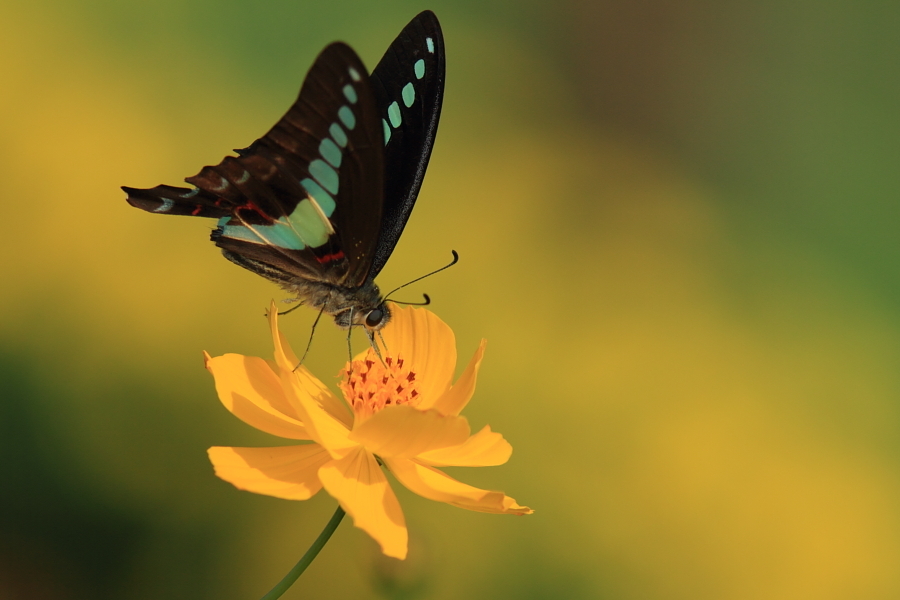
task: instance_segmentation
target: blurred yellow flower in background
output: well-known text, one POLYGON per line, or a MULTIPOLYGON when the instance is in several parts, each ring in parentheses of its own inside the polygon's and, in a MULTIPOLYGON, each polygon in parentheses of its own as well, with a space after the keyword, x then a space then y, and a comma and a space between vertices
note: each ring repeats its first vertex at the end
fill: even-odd
POLYGON ((385 555, 401 559, 406 558, 408 537, 403 512, 380 466, 385 465, 404 486, 421 496, 471 510, 501 514, 529 514, 533 511, 500 492, 478 489, 455 480, 435 467, 447 466, 491 466, 505 464, 512 452, 511 444, 487 426, 472 436, 467 419, 459 415, 473 394, 485 344, 483 340, 458 381, 451 384, 456 362, 455 336, 450 328, 429 310, 392 307, 393 319, 383 330, 383 363, 371 348, 355 357, 343 370, 340 385, 345 403, 302 366, 279 330, 274 302, 268 314, 275 348, 274 362, 235 354, 206 359, 206 366, 214 377, 219 399, 234 415, 254 427, 280 437, 313 442, 300 445, 265 448, 212 447, 208 451, 217 476, 243 490, 292 500, 307 500, 324 487, 352 517, 355 524, 377 541, 385 555))

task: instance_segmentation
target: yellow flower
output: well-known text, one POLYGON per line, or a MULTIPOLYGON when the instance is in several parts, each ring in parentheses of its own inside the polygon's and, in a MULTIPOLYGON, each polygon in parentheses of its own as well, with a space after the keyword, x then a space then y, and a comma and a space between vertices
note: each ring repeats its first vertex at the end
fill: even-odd
POLYGON ((341 371, 343 402, 304 367, 295 368, 299 361, 278 329, 274 302, 268 315, 275 348, 274 362, 233 354, 212 358, 206 355, 206 366, 214 377, 219 398, 229 411, 249 425, 283 438, 313 441, 302 445, 265 448, 213 447, 208 450, 217 475, 242 490, 293 500, 309 499, 323 487, 353 519, 355 524, 376 540, 385 554, 402 560, 407 555, 407 532, 403 513, 380 465, 384 465, 405 487, 424 497, 474 511, 521 515, 533 512, 501 492, 478 489, 455 480, 435 467, 447 466, 491 466, 505 463, 513 450, 506 440, 487 426, 473 436, 461 412, 471 398, 485 346, 484 340, 456 383, 451 385, 456 362, 455 338, 451 329, 429 310, 391 306, 392 320, 383 330, 383 363, 369 347, 341 371))

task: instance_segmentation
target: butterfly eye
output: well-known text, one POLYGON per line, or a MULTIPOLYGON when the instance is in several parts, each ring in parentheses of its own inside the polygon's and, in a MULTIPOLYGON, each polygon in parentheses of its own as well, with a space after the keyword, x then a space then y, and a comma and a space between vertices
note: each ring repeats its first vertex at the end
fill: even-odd
POLYGON ((373 329, 379 326, 382 322, 384 318, 384 312, 381 308, 376 308, 369 312, 366 318, 365 323, 367 328, 373 329))

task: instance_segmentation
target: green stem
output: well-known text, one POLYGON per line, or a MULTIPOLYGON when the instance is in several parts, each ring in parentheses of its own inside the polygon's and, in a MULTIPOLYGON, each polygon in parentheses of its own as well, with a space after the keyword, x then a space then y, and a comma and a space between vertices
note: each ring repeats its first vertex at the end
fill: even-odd
POLYGON ((274 600, 281 597, 283 593, 287 591, 312 562, 330 538, 343 518, 345 514, 344 510, 339 506, 332 517, 318 537, 299 561, 291 570, 270 592, 263 596, 262 600, 274 600))

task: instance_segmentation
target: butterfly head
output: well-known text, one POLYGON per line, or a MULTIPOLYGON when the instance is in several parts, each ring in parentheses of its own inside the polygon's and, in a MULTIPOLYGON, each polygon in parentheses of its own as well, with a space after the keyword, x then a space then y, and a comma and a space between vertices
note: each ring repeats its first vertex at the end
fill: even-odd
POLYGON ((379 330, 387 324, 391 317, 390 311, 386 304, 382 302, 376 306, 367 308, 363 307, 356 307, 341 312, 334 315, 335 322, 340 328, 347 329, 353 327, 363 327, 369 332, 374 332, 379 330))
POLYGON ((332 290, 325 309, 326 312, 333 315, 336 324, 341 328, 346 329, 354 327, 361 327, 371 333, 379 330, 389 322, 391 317, 390 309, 382 297, 378 288, 370 279, 362 287, 350 290, 344 289, 336 292, 332 290))
POLYGON ((365 316, 364 325, 369 330, 376 331, 386 324, 390 317, 390 313, 386 305, 383 303, 372 310, 365 316))

